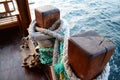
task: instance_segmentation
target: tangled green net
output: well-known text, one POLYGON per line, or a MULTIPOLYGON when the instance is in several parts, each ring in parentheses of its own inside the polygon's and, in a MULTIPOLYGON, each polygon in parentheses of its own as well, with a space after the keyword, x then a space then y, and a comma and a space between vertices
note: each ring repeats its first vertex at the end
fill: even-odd
MULTIPOLYGON (((63 74, 66 79, 69 80, 68 75, 67 76, 66 72, 64 68, 64 65, 62 61, 63 56, 62 52, 63 54, 63 41, 59 41, 60 43, 59 44, 59 48, 58 52, 60 56, 57 61, 58 62, 54 65, 54 69, 55 71, 58 75, 63 74)), ((52 48, 41 48, 39 49, 40 53, 40 60, 42 64, 51 64, 53 60, 52 54, 51 56, 50 53, 53 53, 54 49, 52 48)), ((55 41, 53 40, 52 40, 53 42, 55 41)))
POLYGON ((53 52, 53 48, 41 48, 39 49, 40 53, 40 60, 42 64, 48 64, 52 63, 53 59, 52 61, 52 56, 48 53, 52 53, 53 52))

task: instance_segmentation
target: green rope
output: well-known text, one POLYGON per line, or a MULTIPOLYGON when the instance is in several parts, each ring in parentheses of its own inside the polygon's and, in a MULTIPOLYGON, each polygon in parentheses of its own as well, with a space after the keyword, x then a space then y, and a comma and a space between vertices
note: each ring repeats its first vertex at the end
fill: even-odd
MULTIPOLYGON (((66 80, 70 80, 64 68, 64 65, 62 61, 63 56, 62 52, 63 54, 63 42, 62 41, 58 41, 60 42, 59 45, 60 43, 58 53, 60 54, 60 58, 59 56, 57 63, 54 65, 54 69, 55 71, 58 75, 63 74, 66 79, 66 80)), ((40 60, 42 64, 48 64, 52 63, 53 59, 51 55, 48 53, 53 53, 54 49, 52 48, 41 48, 39 49, 40 53, 40 60)), ((50 38, 52 39, 48 39, 53 43, 55 43, 55 38, 50 38)), ((64 33, 62 33, 62 36, 64 36, 64 33)))
MULTIPOLYGON (((52 61, 52 56, 48 53, 53 53, 53 50, 55 49, 51 48, 41 48, 39 49, 40 53, 40 60, 42 64, 48 64, 52 63, 53 59, 52 61)), ((55 42, 55 38, 50 38, 52 39, 48 39, 53 43, 55 42)))
POLYGON ((40 53, 40 60, 42 64, 48 64, 52 63, 53 59, 52 61, 52 56, 48 53, 52 53, 53 52, 53 48, 41 48, 39 49, 40 53))
POLYGON ((53 52, 53 48, 40 48, 39 51, 42 52, 53 52))
POLYGON ((60 56, 57 62, 54 66, 54 69, 55 71, 58 75, 63 74, 66 79, 69 80, 68 76, 64 68, 64 65, 62 61, 63 56, 62 52, 63 54, 63 43, 64 42, 60 41, 59 52, 60 56))
POLYGON ((54 65, 54 69, 57 74, 59 75, 63 73, 64 77, 68 80, 69 80, 69 78, 64 68, 64 64, 62 63, 58 63, 54 65))

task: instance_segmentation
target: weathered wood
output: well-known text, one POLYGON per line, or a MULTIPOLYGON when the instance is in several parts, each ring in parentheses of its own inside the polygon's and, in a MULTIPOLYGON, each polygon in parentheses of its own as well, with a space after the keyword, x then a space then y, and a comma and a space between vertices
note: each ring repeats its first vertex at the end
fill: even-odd
POLYGON ((87 31, 82 33, 77 33, 71 36, 74 37, 88 37, 93 36, 100 37, 100 35, 94 31, 92 30, 87 31))
POLYGON ((10 1, 6 0, 2 0, 4 1, 0 1, 0 4, 2 4, 5 10, 1 12, 0 13, 1 14, 9 14, 11 17, 11 12, 15 11, 15 7, 13 1, 14 0, 8 0, 10 1), (12 4, 10 5, 14 8, 12 9, 10 9, 9 4, 10 3, 12 4))
POLYGON ((94 36, 95 37, 90 36, 89 38, 88 34, 86 37, 72 37, 69 39, 68 52, 68 56, 69 62, 71 66, 71 67, 77 76, 79 76, 81 79, 86 80, 90 80, 92 79, 102 72, 102 71, 109 60, 112 54, 113 54, 114 48, 114 44, 109 40, 102 37, 98 37, 94 36))
MULTIPOLYGON (((20 29, 21 25, 20 17, 16 10, 15 11, 15 7, 13 1, 14 0, 8 0, 10 1, 6 0, 2 0, 4 1, 0 1, 0 4, 3 5, 3 6, 5 10, 4 12, 0 12, 0 16, 1 14, 0 19, 0 30, 1 30, 14 27, 19 26, 20 29), (12 4, 10 5, 14 8, 11 10, 9 4, 10 2, 12 4)), ((21 29, 20 30, 21 32, 21 29)))
POLYGON ((59 19, 60 19, 60 13, 59 9, 58 9, 55 7, 48 5, 47 6, 43 6, 35 9, 35 13, 36 19, 38 26, 40 26, 42 28, 48 28, 52 26, 55 22, 56 21, 59 19))
POLYGON ((20 18, 22 26, 22 31, 23 33, 22 34, 26 35, 24 36, 28 35, 28 33, 27 28, 28 28, 31 21, 31 17, 29 7, 28 0, 16 0, 16 1, 20 15, 20 18))
POLYGON ((21 62, 21 52, 19 46, 20 43, 18 38, 17 40, 18 35, 19 36, 20 36, 18 30, 14 29, 10 30, 7 30, 7 32, 9 34, 5 34, 3 33, 7 33, 2 31, 0 32, 1 34, 1 36, 7 36, 7 40, 6 37, 2 37, 2 39, 0 39, 1 42, 0 43, 1 43, 0 46, 3 47, 0 51, 0 80, 52 80, 49 75, 50 75, 49 69, 50 68, 46 67, 48 65, 45 65, 45 68, 43 65, 39 67, 32 69, 24 68, 20 66, 21 62), (5 45, 8 44, 8 42, 10 46, 5 45))
POLYGON ((36 42, 30 39, 28 41, 28 45, 31 52, 31 53, 36 54, 37 54, 36 49, 36 45, 34 43, 36 42))

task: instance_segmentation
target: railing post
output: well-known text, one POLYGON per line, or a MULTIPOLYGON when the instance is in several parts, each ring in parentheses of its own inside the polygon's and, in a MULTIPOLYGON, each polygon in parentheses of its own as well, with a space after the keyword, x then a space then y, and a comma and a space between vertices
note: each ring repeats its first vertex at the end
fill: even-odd
POLYGON ((16 0, 18 8, 18 9, 20 16, 21 24, 22 22, 22 27, 23 35, 26 35, 24 36, 28 35, 28 33, 27 28, 28 28, 31 21, 30 9, 29 8, 28 0, 16 0))

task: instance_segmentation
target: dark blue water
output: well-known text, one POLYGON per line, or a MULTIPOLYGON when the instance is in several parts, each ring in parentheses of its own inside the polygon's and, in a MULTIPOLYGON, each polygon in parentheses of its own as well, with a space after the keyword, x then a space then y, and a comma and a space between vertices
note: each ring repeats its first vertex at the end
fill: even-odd
MULTIPOLYGON (((91 9, 91 7, 95 10, 91 11, 94 14, 90 15, 88 14, 90 13, 85 10, 78 10, 72 11, 65 15, 65 18, 69 20, 73 18, 70 17, 74 16, 78 16, 79 17, 83 15, 89 15, 89 16, 82 19, 78 19, 75 23, 74 27, 71 30, 71 35, 75 33, 81 31, 79 32, 83 32, 90 29, 94 30, 100 34, 101 35, 112 40, 116 46, 115 52, 114 53, 111 59, 110 60, 110 72, 109 79, 107 80, 119 80, 120 78, 120 1, 119 3, 115 2, 104 2, 96 1, 98 2, 94 2, 86 5, 89 6, 91 9), (70 18, 67 18, 68 17, 70 18)), ((115 1, 117 0, 113 0, 115 1)))
POLYGON ((87 30, 94 30, 100 34, 101 35, 112 40, 116 46, 115 52, 114 53, 110 60, 110 71, 109 80, 120 80, 120 0, 42 0, 36 0, 36 5, 37 3, 39 7, 41 5, 45 5, 47 4, 55 6, 59 8, 61 12, 61 17, 67 20, 67 22, 71 25, 69 26, 71 29, 70 31, 71 35, 72 35, 78 32, 83 32, 87 30))

